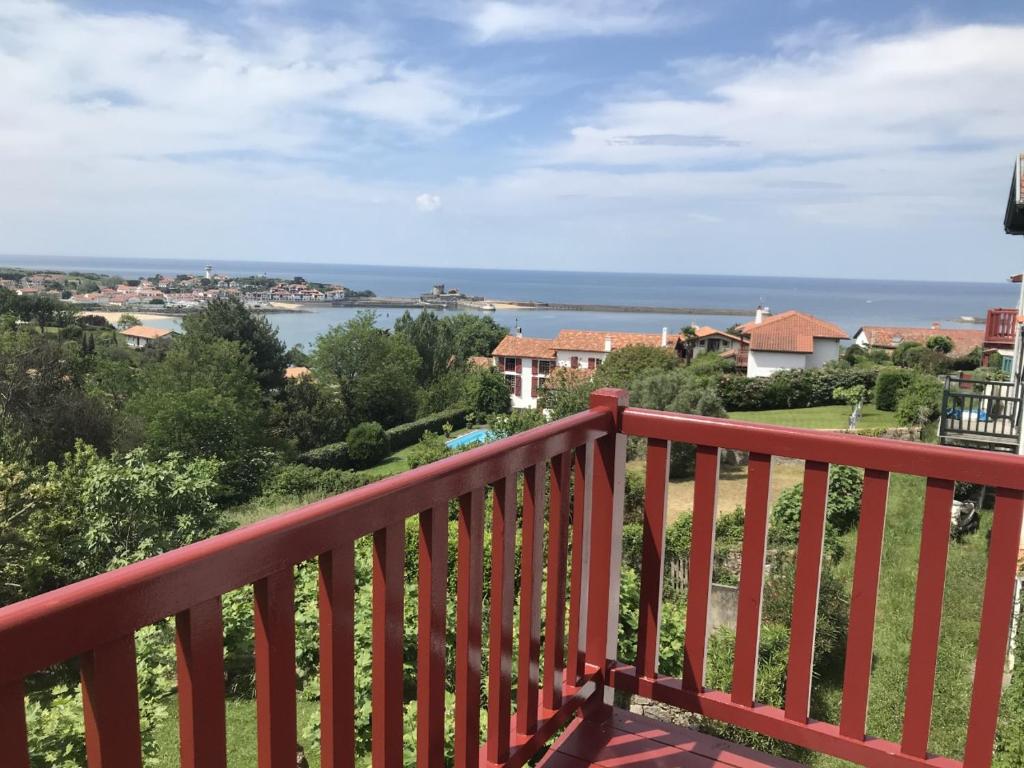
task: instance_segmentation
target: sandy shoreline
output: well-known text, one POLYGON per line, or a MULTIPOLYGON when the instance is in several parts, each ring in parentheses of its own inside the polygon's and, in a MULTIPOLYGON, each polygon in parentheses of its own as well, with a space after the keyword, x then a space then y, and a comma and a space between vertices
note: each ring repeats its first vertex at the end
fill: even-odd
POLYGON ((128 314, 136 318, 141 322, 161 321, 171 319, 180 320, 182 316, 162 313, 153 313, 137 312, 129 310, 119 311, 101 311, 85 310, 78 313, 82 315, 93 315, 102 317, 112 324, 116 325, 122 315, 128 314))

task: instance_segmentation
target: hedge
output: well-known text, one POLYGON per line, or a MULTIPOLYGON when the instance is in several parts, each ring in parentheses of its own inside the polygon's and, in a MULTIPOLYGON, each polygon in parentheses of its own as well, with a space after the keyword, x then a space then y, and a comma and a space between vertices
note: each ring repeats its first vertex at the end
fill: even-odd
MULTIPOLYGON (((441 432, 444 425, 450 423, 454 429, 460 429, 466 425, 470 409, 466 408, 453 408, 434 413, 411 422, 401 424, 386 430, 392 451, 397 451, 417 443, 426 431, 441 432)), ((349 468, 352 464, 347 443, 342 441, 304 452, 298 456, 298 461, 304 464, 324 469, 335 468, 342 469, 349 468)))
POLYGON ((889 367, 878 373, 875 389, 875 404, 879 411, 895 411, 897 403, 904 390, 910 385, 914 378, 914 372, 905 368, 889 367))
POLYGON ((733 411, 772 410, 779 409, 812 407, 840 403, 833 395, 834 390, 841 387, 863 386, 869 391, 873 389, 878 372, 877 368, 855 368, 828 367, 815 369, 779 371, 767 377, 748 378, 741 374, 725 374, 718 380, 718 393, 726 410, 733 411))

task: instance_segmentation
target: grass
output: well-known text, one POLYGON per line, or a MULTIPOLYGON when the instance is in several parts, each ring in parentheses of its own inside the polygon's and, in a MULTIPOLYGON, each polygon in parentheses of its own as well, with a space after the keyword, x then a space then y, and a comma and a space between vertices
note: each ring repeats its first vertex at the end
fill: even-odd
MULTIPOLYGON (((254 699, 228 699, 226 703, 227 757, 227 768, 250 768, 257 764, 256 709, 254 699)), ((153 765, 163 768, 179 766, 179 741, 177 712, 175 700, 168 702, 170 716, 158 726, 155 736, 159 754, 153 765)), ((319 749, 311 746, 308 739, 303 737, 303 729, 318 710, 319 703, 299 699, 297 703, 297 718, 299 739, 311 767, 318 766, 320 761, 319 749)))
MULTIPOLYGON (((788 409, 756 411, 736 411, 729 414, 732 419, 785 426, 819 429, 847 429, 850 412, 850 406, 836 405, 788 409)), ((858 423, 858 429, 871 429, 888 428, 898 426, 893 412, 880 411, 872 404, 866 404, 863 408, 861 418, 858 423)))

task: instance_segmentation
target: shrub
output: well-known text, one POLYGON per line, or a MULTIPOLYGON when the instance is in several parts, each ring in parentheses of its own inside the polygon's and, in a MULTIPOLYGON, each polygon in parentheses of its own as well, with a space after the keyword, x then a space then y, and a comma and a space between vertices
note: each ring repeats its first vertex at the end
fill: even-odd
POLYGON ((372 466, 378 463, 390 453, 390 439, 383 426, 377 422, 363 422, 355 427, 349 432, 346 440, 349 458, 354 466, 363 468, 372 466))
POLYGON ((838 365, 829 365, 819 369, 779 371, 767 377, 748 378, 738 374, 729 374, 719 377, 717 384, 718 393, 726 410, 764 410, 821 406, 842 402, 834 394, 837 390, 860 386, 868 390, 873 389, 878 371, 877 367, 853 367, 838 365))
POLYGON ((387 430, 392 451, 397 451, 417 443, 426 432, 441 432, 445 424, 451 424, 453 429, 459 429, 466 426, 469 408, 459 407, 433 413, 413 421, 398 425, 387 430))
POLYGON ((514 409, 508 414, 497 415, 492 421, 491 427, 498 438, 504 438, 544 424, 548 421, 541 409, 514 409))
POLYGON ((300 454, 298 460, 303 463, 314 467, 325 468, 345 468, 350 466, 348 447, 347 442, 339 442, 320 447, 300 454))
POLYGON ((913 378, 913 373, 903 368, 891 367, 880 369, 876 380, 874 394, 875 404, 878 410, 889 411, 894 411, 899 397, 905 388, 909 385, 913 378))
POLYGON ((642 521, 644 512, 645 492, 645 477, 642 472, 635 470, 626 471, 625 481, 624 504, 624 522, 629 523, 642 521))
POLYGON ((919 375, 914 380, 901 394, 895 410, 898 421, 905 426, 921 426, 937 416, 940 409, 943 386, 935 377, 926 375, 919 375))
POLYGON ((944 354, 952 352, 954 346, 951 338, 943 335, 931 336, 927 341, 925 345, 929 348, 944 354))
MULTIPOLYGON (((842 552, 842 545, 838 536, 855 526, 859 518, 862 488, 860 471, 849 467, 835 466, 830 469, 826 509, 826 523, 825 544, 826 550, 836 556, 842 552)), ((801 510, 804 488, 802 483, 782 491, 772 508, 769 530, 769 541, 774 547, 793 548, 798 542, 801 510)))
POLYGON ((445 436, 432 432, 425 432, 417 443, 407 452, 406 457, 411 469, 442 459, 451 454, 446 444, 445 436))
POLYGON ((365 484, 365 478, 358 473, 341 469, 324 469, 301 464, 289 464, 280 468, 270 479, 265 493, 280 496, 301 496, 312 493, 327 496, 347 491, 365 484))

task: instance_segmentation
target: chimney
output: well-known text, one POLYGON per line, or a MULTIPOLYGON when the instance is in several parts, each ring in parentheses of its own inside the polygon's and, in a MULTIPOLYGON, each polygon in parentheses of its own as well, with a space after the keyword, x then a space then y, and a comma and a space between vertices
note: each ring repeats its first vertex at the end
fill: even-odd
POLYGON ((661 347, 668 347, 668 331, 667 327, 662 327, 661 347))
POLYGON ((517 327, 516 330, 516 334, 517 338, 522 338, 523 336, 523 332, 521 327, 517 327))
POLYGON ((610 335, 606 335, 604 342, 604 350, 606 353, 611 352, 612 348, 612 340, 610 335))
POLYGON ((941 326, 940 322, 935 322, 931 323, 931 329, 933 330, 937 330, 941 328, 941 326))
POLYGON ((754 323, 757 324, 761 324, 763 321, 763 315, 764 313, 763 308, 760 304, 756 309, 754 323))

